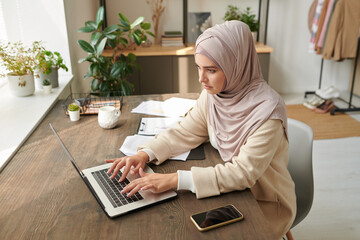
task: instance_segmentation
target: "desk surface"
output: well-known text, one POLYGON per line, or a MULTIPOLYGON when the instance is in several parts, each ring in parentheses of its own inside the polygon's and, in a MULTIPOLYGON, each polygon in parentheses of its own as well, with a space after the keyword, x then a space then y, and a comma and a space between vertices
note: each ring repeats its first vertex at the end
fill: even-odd
MULTIPOLYGON (((136 50, 132 51, 125 51, 124 53, 125 55, 129 53, 129 52, 133 52, 136 56, 181 56, 194 55, 194 47, 193 45, 187 46, 170 46, 164 47, 160 45, 152 45, 149 47, 137 47, 136 50)), ((271 53, 274 49, 262 43, 256 42, 255 44, 256 52, 262 54, 267 53, 271 53)), ((112 56, 113 52, 112 50, 104 50, 103 55, 106 56, 112 56)))
MULTIPOLYGON (((130 110, 146 99, 163 100, 173 96, 195 98, 199 94, 167 94, 124 97, 124 104, 118 126, 111 130, 105 130, 99 127, 97 121, 97 116, 84 116, 77 122, 71 122, 64 113, 59 101, 16 154, 0 175, 0 239, 121 239, 125 238, 130 239, 274 239, 270 228, 253 196, 249 190, 234 192, 215 197, 198 200, 195 195, 187 191, 179 191, 177 198, 113 219, 108 219, 68 160, 47 124, 51 121, 81 169, 104 163, 104 159, 122 156, 119 149, 127 135, 135 134, 140 119, 143 115, 130 113, 130 110), (229 203, 233 204, 246 216, 243 221, 232 224, 203 233, 199 232, 190 220, 190 214, 224 205, 229 203)), ((151 165, 154 171, 164 173, 173 172, 178 169, 189 170, 191 166, 213 166, 221 161, 218 152, 212 148, 209 144, 205 144, 206 160, 168 161, 159 166, 151 165)))

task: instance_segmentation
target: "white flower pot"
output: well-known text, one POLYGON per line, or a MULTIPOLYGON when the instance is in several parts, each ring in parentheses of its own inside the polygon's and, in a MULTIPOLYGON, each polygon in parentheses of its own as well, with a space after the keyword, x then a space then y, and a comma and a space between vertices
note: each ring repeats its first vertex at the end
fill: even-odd
POLYGON ((15 75, 11 73, 7 74, 7 76, 9 84, 9 88, 12 94, 16 96, 21 97, 29 96, 33 94, 35 90, 34 80, 34 76, 32 74, 24 75, 15 75))
POLYGON ((251 32, 254 42, 255 44, 257 41, 257 32, 251 32))
POLYGON ((53 88, 55 88, 59 86, 58 83, 58 70, 54 67, 53 66, 51 73, 47 75, 45 74, 41 71, 39 71, 40 82, 42 82, 45 78, 49 80, 50 81, 53 88))
POLYGON ((51 85, 47 85, 47 86, 44 85, 42 86, 45 94, 50 94, 52 90, 52 86, 51 85))
POLYGON ((67 111, 69 112, 70 120, 73 121, 78 121, 80 118, 80 109, 77 111, 67 111))

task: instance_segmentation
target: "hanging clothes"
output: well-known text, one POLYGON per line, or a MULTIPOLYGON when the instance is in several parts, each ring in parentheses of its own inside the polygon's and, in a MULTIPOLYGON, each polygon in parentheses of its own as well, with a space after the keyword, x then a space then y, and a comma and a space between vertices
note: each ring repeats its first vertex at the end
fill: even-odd
POLYGON ((324 1, 320 16, 319 17, 318 29, 317 30, 315 40, 315 51, 317 51, 317 45, 320 37, 321 31, 322 31, 325 19, 328 6, 329 2, 329 0, 324 0, 324 1))
POLYGON ((319 19, 321 12, 324 1, 325 0, 318 0, 318 3, 316 9, 315 15, 313 21, 311 32, 311 35, 309 47, 309 52, 314 52, 315 48, 315 40, 318 27, 319 19))
POLYGON ((323 59, 330 59, 332 58, 337 61, 340 61, 346 58, 355 58, 356 54, 357 42, 359 36, 360 20, 360 0, 338 0, 335 7, 330 23, 323 50, 323 59))
POLYGON ((308 26, 309 32, 311 35, 312 31, 312 26, 313 20, 315 16, 316 9, 318 2, 318 0, 314 0, 309 9, 308 16, 308 26))
POLYGON ((333 13, 334 8, 336 4, 337 0, 330 0, 329 4, 328 5, 326 14, 322 30, 321 31, 319 39, 316 46, 316 52, 317 54, 321 54, 325 38, 326 34, 328 30, 329 24, 329 20, 330 20, 333 13))

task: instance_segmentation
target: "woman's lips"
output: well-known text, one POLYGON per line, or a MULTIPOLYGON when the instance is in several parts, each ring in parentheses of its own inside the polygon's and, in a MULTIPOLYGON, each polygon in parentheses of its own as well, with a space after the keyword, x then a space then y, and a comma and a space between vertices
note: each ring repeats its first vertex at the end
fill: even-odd
POLYGON ((212 87, 207 85, 203 85, 204 89, 211 89, 212 87))

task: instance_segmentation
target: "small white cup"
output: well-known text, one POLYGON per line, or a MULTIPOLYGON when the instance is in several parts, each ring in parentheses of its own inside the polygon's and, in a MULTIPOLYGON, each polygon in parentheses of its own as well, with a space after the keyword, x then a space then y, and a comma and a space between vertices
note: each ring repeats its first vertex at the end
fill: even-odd
POLYGON ((112 106, 104 106, 99 109, 98 116, 98 122, 101 127, 105 129, 109 129, 114 128, 117 124, 121 113, 120 110, 112 106))

